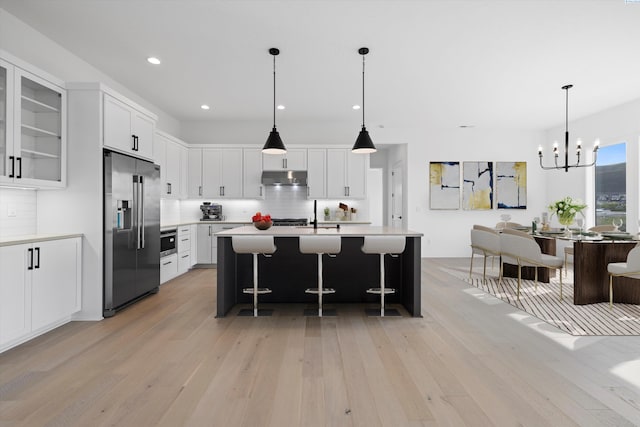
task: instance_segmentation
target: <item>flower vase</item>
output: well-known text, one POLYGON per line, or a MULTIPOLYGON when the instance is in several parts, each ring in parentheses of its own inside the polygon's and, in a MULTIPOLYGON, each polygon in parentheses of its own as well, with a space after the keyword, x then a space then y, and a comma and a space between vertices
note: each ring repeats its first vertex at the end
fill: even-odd
POLYGON ((575 218, 575 214, 573 215, 566 215, 558 216, 558 220, 560 224, 564 226, 564 230, 565 236, 570 237, 571 237, 571 232, 569 228, 569 226, 573 223, 575 218))

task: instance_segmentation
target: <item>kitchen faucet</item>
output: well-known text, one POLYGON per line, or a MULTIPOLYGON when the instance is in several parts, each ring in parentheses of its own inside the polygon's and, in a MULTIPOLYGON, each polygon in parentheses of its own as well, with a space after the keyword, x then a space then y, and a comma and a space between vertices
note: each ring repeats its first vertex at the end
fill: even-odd
POLYGON ((317 200, 314 200, 314 216, 313 225, 314 229, 317 229, 318 224, 317 217, 317 200))

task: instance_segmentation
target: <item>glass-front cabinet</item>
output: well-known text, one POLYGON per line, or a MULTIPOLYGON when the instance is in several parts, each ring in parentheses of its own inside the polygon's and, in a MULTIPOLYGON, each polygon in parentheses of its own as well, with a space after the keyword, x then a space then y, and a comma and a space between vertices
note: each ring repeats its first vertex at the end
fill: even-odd
POLYGON ((0 100, 0 151, 4 160, 0 169, 0 183, 29 187, 46 188, 65 187, 66 155, 66 91, 62 86, 0 59, 0 83, 2 96, 0 100))

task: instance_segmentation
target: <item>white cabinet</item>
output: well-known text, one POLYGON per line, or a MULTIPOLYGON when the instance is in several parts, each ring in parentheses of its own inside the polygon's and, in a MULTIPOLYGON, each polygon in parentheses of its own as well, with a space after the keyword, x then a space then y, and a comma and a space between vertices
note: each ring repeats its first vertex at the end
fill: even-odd
POLYGON ((190 149, 188 157, 188 193, 190 198, 242 198, 242 166, 243 156, 241 148, 220 148, 210 149, 190 149))
POLYGON ((193 267, 197 262, 197 240, 198 226, 197 224, 193 224, 191 225, 190 226, 190 231, 191 235, 190 244, 191 249, 190 250, 190 266, 193 267))
POLYGON ((0 247, 0 303, 0 351, 4 344, 10 342, 28 334, 31 329, 31 289, 28 285, 30 281, 31 271, 27 269, 27 250, 32 245, 17 245, 13 246, 0 247))
POLYGON ((174 138, 162 132, 156 132, 154 140, 154 148, 153 150, 155 163, 160 165, 161 187, 161 197, 177 199, 182 198, 184 194, 182 182, 182 151, 184 147, 177 143, 174 138))
POLYGON ((179 147, 180 157, 180 189, 179 193, 182 200, 188 197, 188 180, 187 176, 188 170, 188 155, 189 149, 184 146, 179 147))
POLYGON ((288 149, 285 154, 263 154, 263 170, 307 170, 307 149, 288 149))
MULTIPOLYGON (((35 188, 63 188, 66 183, 66 129, 67 125, 66 114, 66 91, 63 87, 64 83, 15 59, 16 64, 0 58, 0 159, 0 183, 35 188)), ((0 50, 0 57, 9 56, 0 50)))
POLYGON ((72 238, 0 247, 0 352, 69 321, 72 314, 80 310, 81 306, 81 238, 72 238))
POLYGON ((126 103, 108 94, 104 94, 104 138, 103 142, 104 146, 138 157, 149 159, 153 159, 153 140, 155 128, 155 118, 145 112, 141 111, 126 103))
POLYGON ((369 154, 355 154, 347 149, 327 149, 327 198, 351 198, 362 199, 366 198, 366 176, 369 160, 369 154))
POLYGON ((308 149, 307 152, 307 194, 308 198, 313 199, 326 198, 327 196, 326 186, 327 164, 326 158, 327 156, 327 149, 308 149))
POLYGON ((177 276, 178 272, 178 259, 176 253, 160 258, 160 283, 162 284, 172 279, 177 276))
POLYGON ((251 149, 245 148, 243 151, 243 198, 264 199, 264 190, 261 182, 262 176, 262 153, 260 148, 251 149))
POLYGON ((230 224, 197 224, 197 264, 217 264, 217 238, 214 233, 233 228, 246 224, 230 224))
POLYGON ((186 273, 190 269, 192 265, 191 258, 191 226, 189 225, 178 226, 177 257, 178 262, 177 271, 178 275, 186 273))

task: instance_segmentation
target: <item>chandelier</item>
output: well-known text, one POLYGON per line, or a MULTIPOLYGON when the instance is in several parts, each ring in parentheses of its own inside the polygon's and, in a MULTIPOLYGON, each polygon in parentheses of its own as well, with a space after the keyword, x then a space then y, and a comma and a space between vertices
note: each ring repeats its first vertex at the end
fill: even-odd
POLYGON ((566 173, 571 168, 589 167, 595 165, 597 158, 597 153, 599 146, 599 140, 595 141, 593 149, 593 161, 588 164, 580 164, 580 159, 582 147, 582 142, 579 138, 576 143, 576 156, 577 160, 575 164, 569 164, 569 142, 568 119, 568 90, 574 86, 569 84, 560 88, 566 91, 566 98, 565 133, 564 165, 558 165, 559 149, 557 140, 555 141, 553 146, 554 162, 554 166, 543 166, 543 153, 542 146, 539 146, 538 150, 538 154, 540 162, 540 167, 545 170, 560 169, 564 169, 566 173))

